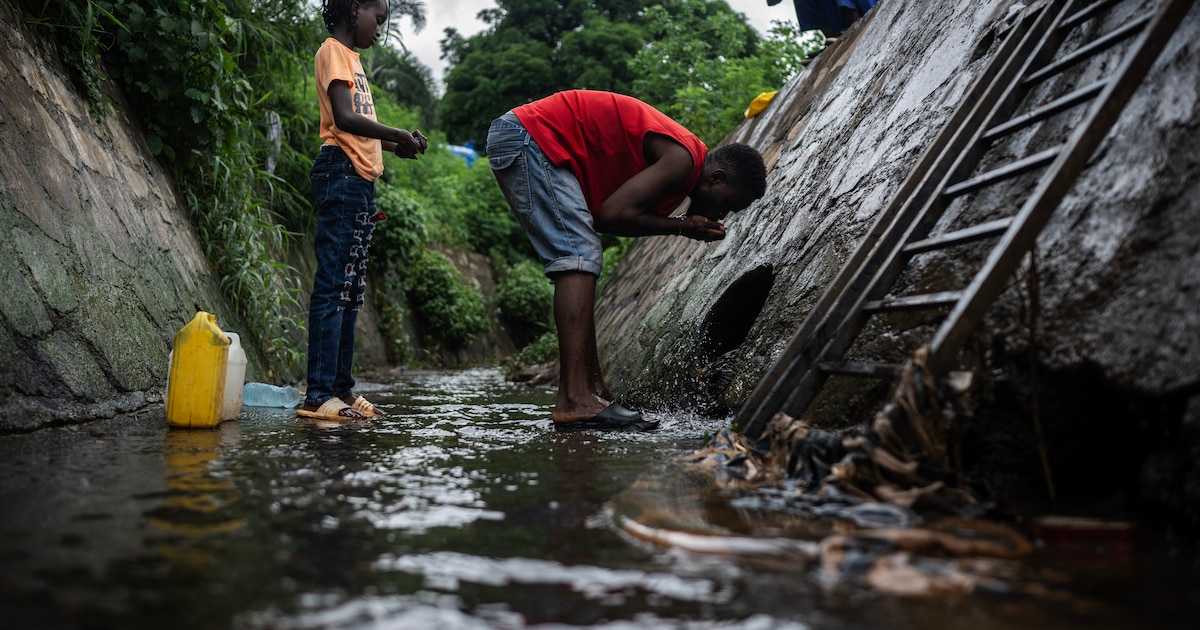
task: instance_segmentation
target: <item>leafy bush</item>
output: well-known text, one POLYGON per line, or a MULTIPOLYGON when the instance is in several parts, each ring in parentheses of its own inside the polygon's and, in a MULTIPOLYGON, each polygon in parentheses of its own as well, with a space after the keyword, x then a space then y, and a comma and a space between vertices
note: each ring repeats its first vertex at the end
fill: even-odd
POLYGON ((509 366, 510 372, 529 366, 547 363, 558 358, 558 337, 556 331, 551 330, 544 333, 533 342, 527 345, 514 355, 509 366))
POLYGON ((649 6, 645 12, 653 40, 638 51, 629 64, 638 78, 633 81, 633 93, 670 116, 696 134, 710 147, 715 146, 742 121, 745 107, 759 93, 777 90, 800 70, 802 58, 819 49, 823 40, 816 32, 800 33, 793 27, 778 22, 767 41, 762 41, 741 15, 717 4, 698 0, 684 0, 673 11, 662 5, 649 6))
POLYGON ((378 323, 379 329, 384 341, 388 359, 395 365, 404 365, 414 360, 414 348, 405 324, 412 315, 404 298, 401 278, 395 269, 387 269, 382 274, 376 273, 377 280, 371 284, 374 296, 380 306, 378 323))
POLYGON ((427 218, 423 205, 414 191, 396 186, 380 186, 376 202, 378 210, 387 214, 387 219, 376 223, 376 227, 372 237, 371 251, 372 261, 390 267, 396 264, 403 266, 411 263, 420 253, 428 241, 427 218))
POLYGON ((442 253, 421 248, 414 258, 406 277, 406 287, 422 329, 434 344, 453 349, 461 348, 487 329, 484 300, 478 289, 464 282, 461 274, 442 253))
POLYGON ((514 215, 494 177, 485 162, 476 162, 475 168, 469 170, 462 183, 465 203, 462 216, 469 228, 468 241, 471 248, 477 252, 499 258, 507 264, 512 265, 521 261, 536 260, 536 256, 526 234, 514 215))
POLYGON ((546 278, 540 264, 530 260, 524 260, 508 268, 497 288, 497 300, 502 315, 510 326, 517 343, 527 342, 550 327, 553 302, 553 287, 546 278))
MULTIPOLYGON (((430 148, 416 160, 405 160, 392 156, 381 181, 376 183, 381 196, 389 186, 403 188, 414 197, 421 210, 421 215, 428 242, 465 249, 469 248, 469 227, 462 217, 464 209, 470 201, 466 192, 464 182, 470 172, 466 164, 443 147, 444 142, 440 133, 427 131, 430 148)), ((405 121, 398 110, 393 118, 385 118, 385 112, 377 107, 380 119, 409 130, 416 126, 416 119, 405 121)), ((384 205, 380 208, 390 216, 393 212, 384 205)))

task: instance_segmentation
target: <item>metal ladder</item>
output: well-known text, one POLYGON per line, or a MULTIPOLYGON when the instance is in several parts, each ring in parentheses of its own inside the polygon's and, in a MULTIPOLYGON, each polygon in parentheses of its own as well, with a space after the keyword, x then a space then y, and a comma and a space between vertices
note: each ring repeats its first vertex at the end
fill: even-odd
POLYGON ((831 375, 893 379, 902 367, 897 364, 844 362, 844 358, 872 315, 901 311, 949 309, 929 344, 926 366, 938 380, 954 367, 959 351, 1019 266, 1022 257, 1035 245, 1038 234, 1060 203, 1195 0, 1163 0, 1157 9, 1069 51, 1060 50, 1070 34, 1084 23, 1118 4, 1121 0, 1050 0, 1044 5, 1030 7, 1018 21, 889 206, 885 208, 856 251, 808 314, 780 357, 737 412, 735 424, 747 437, 758 438, 776 411, 800 418, 831 375), (895 297, 888 295, 914 255, 994 238, 994 246, 969 284, 961 290, 895 297), (1043 171, 1034 189, 1014 215, 939 234, 930 234, 955 198, 1039 169, 1043 171), (1066 142, 978 175, 975 171, 993 141, 1068 110, 1085 105, 1090 106, 1066 142), (1112 75, 1026 111, 1017 111, 1026 95, 1039 83, 1133 38, 1112 75))

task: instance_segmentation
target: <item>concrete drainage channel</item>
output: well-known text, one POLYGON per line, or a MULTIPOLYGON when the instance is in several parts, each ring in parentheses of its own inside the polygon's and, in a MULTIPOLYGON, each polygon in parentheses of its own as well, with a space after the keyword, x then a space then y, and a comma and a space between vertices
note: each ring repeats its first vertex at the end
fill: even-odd
POLYGON ((762 265, 751 270, 740 277, 720 296, 702 323, 696 353, 696 408, 705 415, 720 416, 729 412, 725 399, 726 391, 731 383, 738 352, 762 310, 775 284, 775 274, 772 265, 762 265))

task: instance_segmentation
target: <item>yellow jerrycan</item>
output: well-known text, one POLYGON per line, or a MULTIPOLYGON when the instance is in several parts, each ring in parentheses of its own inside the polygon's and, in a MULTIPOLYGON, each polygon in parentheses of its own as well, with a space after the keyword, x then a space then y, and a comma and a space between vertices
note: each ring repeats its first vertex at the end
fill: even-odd
POLYGON ((166 413, 167 422, 173 427, 196 428, 214 428, 221 422, 224 405, 224 395, 230 340, 217 325, 215 315, 201 311, 176 334, 169 367, 166 413))

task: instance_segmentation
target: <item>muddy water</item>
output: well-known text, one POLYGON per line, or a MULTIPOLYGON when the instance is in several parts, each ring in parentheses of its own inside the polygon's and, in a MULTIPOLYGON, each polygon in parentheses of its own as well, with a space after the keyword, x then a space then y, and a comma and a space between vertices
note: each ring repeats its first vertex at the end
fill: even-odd
POLYGON ((392 416, 355 424, 301 422, 289 413, 252 409, 214 431, 167 430, 161 411, 0 440, 0 623, 11 628, 503 628, 580 626, 697 628, 1096 627, 1170 626, 1179 613, 1178 588, 1159 589, 1139 564, 1109 584, 1120 597, 1016 597, 999 593, 947 598, 893 598, 828 583, 811 561, 812 540, 772 538, 772 526, 749 518, 694 475, 684 475, 673 462, 727 422, 667 413, 657 433, 626 435, 556 434, 548 429, 552 392, 508 387, 495 369, 454 372, 410 372, 377 377, 359 388, 392 416), (704 533, 708 547, 685 550, 646 541, 670 541, 671 532, 621 529, 640 512, 656 512, 656 522, 678 522, 680 530, 704 533), (721 545, 720 531, 739 534, 721 545))

